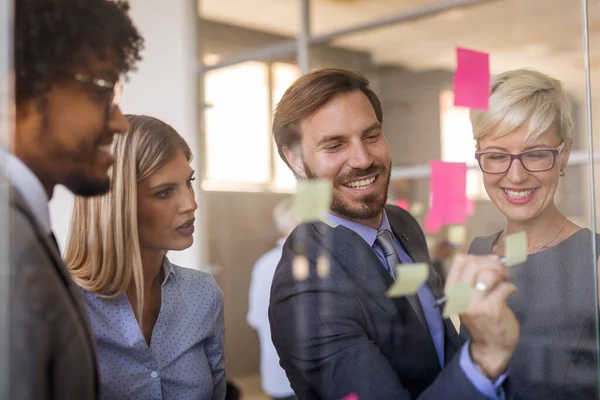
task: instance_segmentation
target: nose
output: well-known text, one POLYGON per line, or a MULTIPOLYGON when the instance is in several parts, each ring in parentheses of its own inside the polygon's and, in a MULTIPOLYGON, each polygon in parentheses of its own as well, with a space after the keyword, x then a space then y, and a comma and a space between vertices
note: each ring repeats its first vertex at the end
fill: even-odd
POLYGON ((119 134, 124 134, 128 132, 129 128, 129 122, 122 113, 119 107, 115 106, 111 111, 108 123, 108 127, 110 131, 119 134))
POLYGON ((512 182, 516 183, 520 183, 526 180, 529 174, 529 173, 523 166, 522 162, 518 159, 514 159, 507 172, 507 178, 512 182))
POLYGON ((348 161, 348 165, 353 168, 358 169, 366 169, 370 167, 373 163, 372 158, 362 141, 360 143, 356 144, 351 147, 351 153, 348 161))
POLYGON ((193 188, 189 186, 189 190, 183 195, 183 198, 181 203, 180 212, 183 213, 188 213, 196 211, 198 207, 197 203, 195 199, 195 192, 193 188))

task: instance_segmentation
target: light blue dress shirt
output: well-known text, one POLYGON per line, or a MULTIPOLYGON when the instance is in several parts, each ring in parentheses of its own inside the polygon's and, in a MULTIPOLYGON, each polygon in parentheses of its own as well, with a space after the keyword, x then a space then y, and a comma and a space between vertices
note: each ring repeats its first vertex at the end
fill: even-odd
POLYGON ((203 272, 173 265, 164 257, 165 276, 161 290, 161 308, 148 346, 133 312, 126 293, 114 299, 105 299, 83 289, 87 303, 89 316, 96 339, 99 364, 100 386, 100 398, 106 400, 211 399, 224 400, 226 386, 225 373, 224 340, 223 296, 212 276, 203 272))
MULTIPOLYGON (((397 252, 403 264, 414 263, 392 231, 387 215, 384 209, 381 225, 377 230, 356 222, 344 219, 328 213, 325 217, 330 221, 343 226, 353 231, 363 238, 373 249, 385 268, 389 270, 383 250, 376 242, 378 230, 384 229, 389 230, 392 234, 397 252)), ((440 367, 444 368, 444 324, 440 310, 434 306, 435 296, 428 284, 424 283, 417 292, 437 354, 440 367)), ((506 378, 503 374, 496 382, 492 382, 483 375, 472 362, 469 351, 469 345, 467 341, 461 350, 459 363, 463 371, 471 383, 485 396, 495 400, 499 398, 497 392, 506 378)))

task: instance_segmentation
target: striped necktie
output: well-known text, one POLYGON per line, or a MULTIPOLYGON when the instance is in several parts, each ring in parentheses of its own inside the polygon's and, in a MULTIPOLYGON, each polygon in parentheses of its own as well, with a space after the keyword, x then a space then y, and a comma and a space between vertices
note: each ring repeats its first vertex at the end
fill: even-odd
POLYGON ((383 229, 378 231, 376 241, 383 250, 387 263, 389 273, 395 280, 395 269, 397 265, 401 263, 400 259, 396 251, 391 232, 388 230, 383 229))

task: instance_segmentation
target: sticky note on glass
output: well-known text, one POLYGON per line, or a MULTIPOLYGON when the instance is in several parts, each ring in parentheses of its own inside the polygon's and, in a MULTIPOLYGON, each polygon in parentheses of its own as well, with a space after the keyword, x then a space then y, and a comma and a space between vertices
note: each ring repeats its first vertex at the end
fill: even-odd
POLYGON ((423 203, 419 202, 415 202, 409 205, 409 211, 414 217, 419 217, 423 215, 425 211, 425 206, 423 203))
POLYGON ((306 222, 318 220, 322 218, 329 209, 332 197, 332 185, 330 181, 321 179, 314 179, 301 181, 297 182, 297 191, 293 199, 292 212, 294 217, 297 221, 306 222))
POLYGON ((505 266, 511 266, 522 263, 527 260, 527 237, 525 232, 521 232, 506 236, 505 241, 505 266))
POLYGON ((403 199, 399 199, 394 202, 394 206, 395 205, 398 207, 408 211, 409 209, 409 204, 408 200, 403 199))
POLYGON ((443 317, 446 318, 450 317, 451 315, 460 314, 467 310, 468 306, 471 296, 471 290, 472 290, 470 282, 460 282, 450 288, 449 288, 446 294, 447 301, 444 307, 443 317))
POLYGON ((443 225, 464 225, 467 219, 468 203, 466 195, 466 178, 467 168, 466 163, 446 162, 433 159, 430 163, 431 175, 430 179, 431 205, 430 209, 425 219, 425 230, 429 233, 437 233, 443 225))
POLYGON ((418 263, 414 264, 402 264, 396 268, 396 279, 393 285, 387 291, 389 297, 400 297, 415 294, 419 288, 427 278, 429 273, 428 265, 424 263, 418 263))
POLYGON ((467 231, 465 226, 461 225, 453 225, 448 228, 448 241, 452 244, 456 246, 462 246, 466 241, 467 235, 467 231))
POLYGON ((454 78, 454 96, 455 106, 465 106, 474 109, 478 109, 487 110, 489 105, 490 81, 489 54, 458 47, 456 50, 457 63, 457 67, 454 78))

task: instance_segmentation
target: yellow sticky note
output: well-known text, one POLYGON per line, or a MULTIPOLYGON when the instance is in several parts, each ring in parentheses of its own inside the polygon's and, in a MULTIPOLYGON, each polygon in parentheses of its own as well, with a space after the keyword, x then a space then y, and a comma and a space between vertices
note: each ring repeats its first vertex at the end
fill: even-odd
POLYGON ((522 263, 527 260, 527 237, 525 232, 521 232, 506 236, 505 241, 505 266, 511 266, 522 263))
POLYGON ((293 217, 298 221, 305 222, 314 221, 322 218, 329 209, 332 196, 332 186, 330 181, 321 179, 299 181, 297 184, 297 191, 294 197, 292 209, 293 217))
POLYGON ((461 246, 465 244, 467 235, 467 231, 465 226, 461 225, 453 225, 448 228, 448 241, 452 244, 456 246, 461 246))
POLYGON ((414 294, 427 278, 429 273, 429 268, 427 264, 423 263, 418 263, 414 264, 402 264, 396 268, 396 279, 393 285, 387 291, 389 297, 399 297, 414 294))
POLYGON ((460 314, 467 310, 471 295, 472 286, 470 282, 460 282, 448 289, 446 296, 447 300, 444 308, 443 317, 447 318, 455 314, 460 314))

